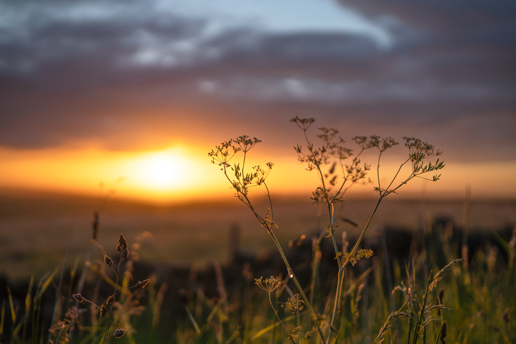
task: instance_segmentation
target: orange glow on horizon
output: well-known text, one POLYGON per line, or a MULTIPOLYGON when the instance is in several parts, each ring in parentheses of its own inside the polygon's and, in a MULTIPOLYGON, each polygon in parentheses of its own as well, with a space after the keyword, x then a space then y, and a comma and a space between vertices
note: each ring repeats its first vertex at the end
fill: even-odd
MULTIPOLYGON (((0 149, 2 165, 0 172, 0 187, 9 188, 49 190, 59 192, 98 195, 100 182, 107 189, 115 189, 118 197, 125 198, 142 199, 154 202, 192 200, 230 199, 233 195, 230 185, 218 166, 211 164, 205 147, 177 146, 157 151, 127 152, 104 151, 96 149, 74 150, 60 148, 20 151, 0 149)), ((400 189, 400 195, 406 197, 418 197, 424 194, 430 197, 463 197, 466 187, 470 186, 474 196, 512 198, 516 191, 516 186, 511 171, 516 171, 516 162, 502 162, 486 164, 476 163, 454 163, 445 160, 446 166, 442 173, 442 179, 436 183, 416 179, 400 189)), ((248 161, 248 166, 263 165, 268 161, 276 162, 273 169, 267 180, 272 195, 285 195, 292 194, 310 196, 312 191, 318 186, 317 174, 313 171, 309 173, 297 160, 296 155, 265 158, 259 157, 258 152, 248 161)), ((354 186, 347 196, 362 195, 374 197, 372 184, 354 186)), ((396 165, 392 162, 386 161, 382 164, 383 174, 380 182, 386 183, 391 172, 396 170, 396 165)), ((266 191, 252 188, 252 195, 262 196, 266 191)), ((369 174, 374 179, 374 168, 369 174)))
POLYGON ((113 152, 97 150, 85 150, 77 151, 62 149, 52 149, 28 151, 21 151, 1 150, 2 160, 8 162, 0 173, 1 178, 0 185, 5 187, 29 189, 34 188, 76 193, 97 194, 99 183, 105 184, 107 188, 115 188, 117 193, 131 197, 156 198, 169 198, 195 190, 197 180, 200 176, 199 169, 202 163, 193 150, 180 147, 175 147, 156 152, 113 152))

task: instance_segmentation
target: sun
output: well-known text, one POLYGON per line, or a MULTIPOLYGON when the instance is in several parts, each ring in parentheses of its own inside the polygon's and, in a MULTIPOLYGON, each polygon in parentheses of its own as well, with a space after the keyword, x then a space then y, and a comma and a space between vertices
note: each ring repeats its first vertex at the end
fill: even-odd
POLYGON ((157 156, 152 158, 149 164, 149 174, 153 181, 157 184, 164 185, 168 185, 173 181, 176 176, 177 172, 176 170, 178 166, 175 166, 173 162, 171 157, 163 156, 157 156))
POLYGON ((149 190, 160 190, 165 191, 179 188, 189 183, 190 176, 188 174, 189 169, 191 171, 189 159, 179 152, 172 150, 163 151, 143 154, 132 160, 130 178, 135 186, 149 190))

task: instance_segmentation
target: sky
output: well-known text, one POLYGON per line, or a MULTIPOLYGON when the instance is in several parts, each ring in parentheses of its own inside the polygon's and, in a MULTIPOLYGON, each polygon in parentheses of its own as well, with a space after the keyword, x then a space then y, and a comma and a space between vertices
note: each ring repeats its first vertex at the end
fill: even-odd
MULTIPOLYGON (((302 133, 288 120, 294 116, 316 118, 314 137, 318 126, 337 128, 353 149, 350 138, 357 135, 403 136, 418 137, 442 150, 446 167, 438 184, 416 183, 409 192, 462 197, 468 187, 475 196, 513 198, 516 193, 516 58, 516 1, 408 1, 260 0, 80 1, 49 0, 45 1, 0 1, 0 187, 98 193, 99 185, 114 186, 120 196, 165 200, 212 197, 231 192, 217 167, 211 165, 207 153, 218 143, 244 134, 263 140, 252 152, 258 163, 276 162, 269 183, 280 193, 304 192, 316 187, 316 178, 297 162, 292 146, 303 141, 302 133)), ((385 161, 387 169, 407 157, 401 145, 385 161)))

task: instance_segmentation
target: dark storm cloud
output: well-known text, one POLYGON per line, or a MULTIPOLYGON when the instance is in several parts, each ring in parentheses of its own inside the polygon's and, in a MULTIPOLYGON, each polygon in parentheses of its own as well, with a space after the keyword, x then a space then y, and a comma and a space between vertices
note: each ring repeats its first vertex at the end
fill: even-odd
MULTIPOLYGON (((367 132, 388 130, 433 134, 445 142, 471 145, 481 141, 492 147, 514 147, 516 140, 508 128, 516 128, 516 66, 516 25, 513 20, 516 7, 508 2, 473 2, 464 11, 464 3, 439 1, 413 4, 409 1, 353 3, 355 9, 385 29, 393 38, 393 46, 385 48, 364 34, 345 32, 273 32, 241 24, 219 28, 209 16, 188 16, 161 11, 148 2, 128 2, 111 7, 102 2, 56 2, 43 5, 2 4, 4 22, 0 26, 0 145, 17 148, 53 146, 75 141, 95 140, 112 149, 127 149, 168 139, 192 140, 193 134, 212 137, 217 140, 238 130, 248 131, 250 125, 261 129, 275 144, 283 139, 290 118, 296 115, 319 117, 329 125, 344 124, 367 132)), ((512 149, 491 149, 481 156, 474 152, 459 154, 466 159, 514 159, 512 149)))

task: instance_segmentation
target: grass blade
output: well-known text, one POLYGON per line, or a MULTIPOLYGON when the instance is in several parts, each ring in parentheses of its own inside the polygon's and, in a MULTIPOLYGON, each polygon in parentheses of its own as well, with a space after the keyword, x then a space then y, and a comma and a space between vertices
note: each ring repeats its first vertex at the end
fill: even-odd
POLYGON ((3 336, 3 331, 5 319, 5 298, 2 303, 2 307, 0 321, 0 337, 3 336))
MULTIPOLYGON (((254 340, 260 337, 266 333, 281 325, 281 323, 279 322, 275 322, 275 323, 261 330, 250 339, 253 340, 254 340)), ((293 320, 296 316, 297 315, 293 315, 289 317, 284 319, 283 321, 286 322, 293 320)))
POLYGON ((10 304, 11 317, 13 325, 16 323, 16 312, 14 308, 13 300, 10 288, 7 286, 9 305, 10 304))
POLYGON ((200 328, 199 327, 192 314, 188 308, 189 307, 185 307, 187 314, 189 318, 192 323, 197 334, 200 334, 201 332, 200 328))

